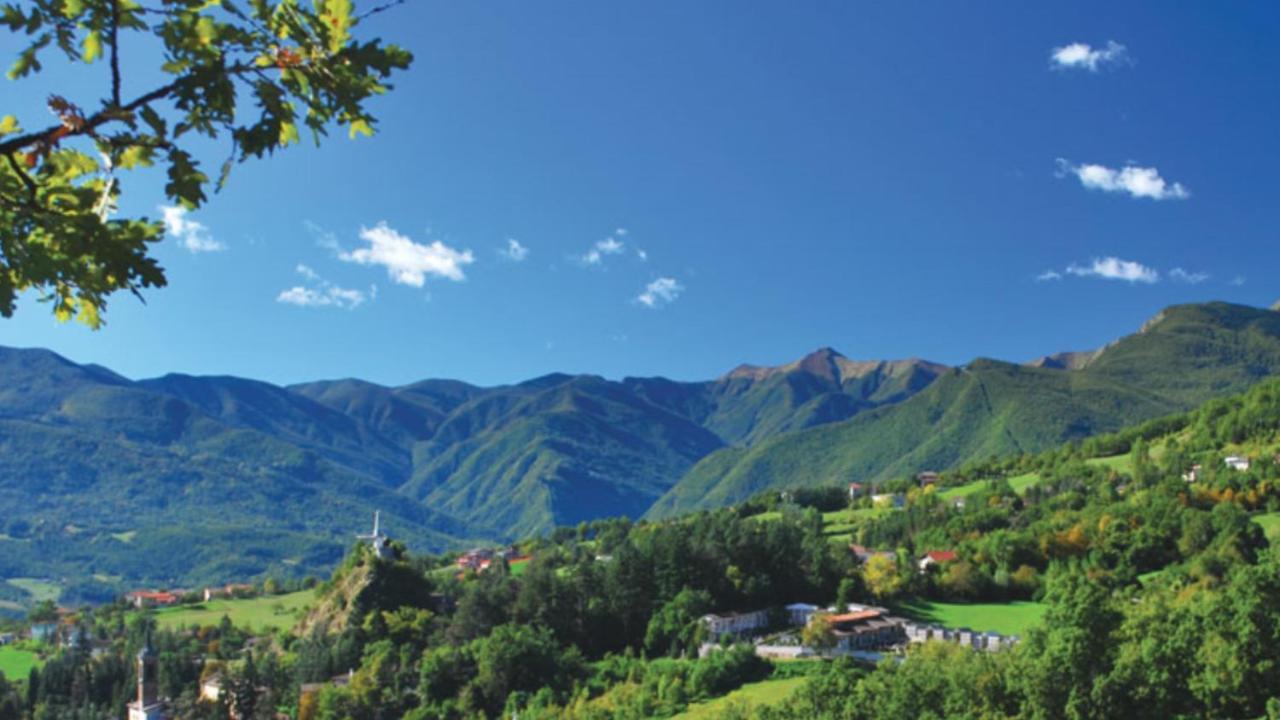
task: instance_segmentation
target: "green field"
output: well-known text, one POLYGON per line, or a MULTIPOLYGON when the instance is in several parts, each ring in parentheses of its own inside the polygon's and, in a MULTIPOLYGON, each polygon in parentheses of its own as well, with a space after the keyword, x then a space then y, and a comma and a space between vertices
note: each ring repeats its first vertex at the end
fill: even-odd
POLYGON ((1252 520, 1262 528, 1268 540, 1273 543, 1280 543, 1280 512, 1274 512, 1252 516, 1252 520))
POLYGON ((1086 464, 1105 467, 1120 472, 1128 473, 1132 471, 1132 456, 1128 453, 1124 454, 1105 457, 1093 458, 1086 460, 1086 464))
POLYGON ((913 600, 894 605, 894 611, 911 618, 952 628, 966 627, 976 631, 992 631, 1004 634, 1023 634, 1026 629, 1040 620, 1048 606, 1039 603, 1024 601, 1016 601, 1005 603, 950 603, 921 600, 913 600))
POLYGON ((62 591, 61 586, 55 583, 31 578, 11 578, 6 581, 11 585, 21 588, 31 595, 36 603, 48 600, 56 602, 62 591))
POLYGON ((0 647, 0 674, 11 680, 26 680, 32 667, 40 665, 39 660, 35 653, 10 646, 0 647))
POLYGON ((297 622, 301 610, 315 602, 315 590, 305 590, 288 594, 239 600, 235 599, 220 599, 195 605, 164 608, 156 611, 155 618, 161 627, 170 629, 195 625, 202 626, 219 624, 223 616, 227 616, 234 625, 257 630, 272 630, 292 627, 297 622))
POLYGON ((772 705, 782 701, 807 681, 807 677, 790 677, 792 678, 773 679, 747 684, 722 697, 705 702, 690 705, 685 711, 672 717, 684 720, 708 719, 718 717, 729 704, 745 704, 753 706, 772 705))
POLYGON ((1027 489, 1039 483, 1041 479, 1038 473, 1029 473, 1013 477, 1008 480, 1010 485, 1016 493, 1024 494, 1027 489))

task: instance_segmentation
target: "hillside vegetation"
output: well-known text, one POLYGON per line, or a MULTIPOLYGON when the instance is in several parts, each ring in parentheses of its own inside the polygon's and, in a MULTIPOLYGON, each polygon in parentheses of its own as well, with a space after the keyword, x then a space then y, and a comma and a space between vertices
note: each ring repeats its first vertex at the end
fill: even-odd
MULTIPOLYGON (((40 350, 0 350, 0 577, 56 578, 67 602, 108 599, 127 584, 196 585, 265 576, 298 577, 330 569, 377 509, 392 534, 418 550, 439 551, 487 540, 507 541, 603 517, 660 517, 737 503, 764 489, 892 479, 924 469, 947 469, 994 455, 1034 451, 1184 409, 1210 398, 1239 391, 1280 369, 1280 313, 1214 302, 1169 308, 1140 332, 1096 352, 1064 356, 1025 366, 982 359, 956 369, 921 360, 854 361, 826 348, 778 367, 743 366, 707 382, 550 375, 510 386, 479 388, 456 381, 430 380, 393 388, 351 379, 284 387, 238 378, 173 375, 138 382, 40 350)), ((0 612, 25 601, 4 596, 0 612)))

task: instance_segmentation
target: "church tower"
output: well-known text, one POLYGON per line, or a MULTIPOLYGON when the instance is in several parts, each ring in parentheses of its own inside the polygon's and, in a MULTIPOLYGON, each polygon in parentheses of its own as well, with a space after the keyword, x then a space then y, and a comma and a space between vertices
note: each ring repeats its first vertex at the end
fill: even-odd
POLYGON ((128 705, 128 720, 166 720, 165 707, 158 697, 158 669, 156 655, 152 647, 149 630, 144 646, 137 655, 137 698, 128 705))

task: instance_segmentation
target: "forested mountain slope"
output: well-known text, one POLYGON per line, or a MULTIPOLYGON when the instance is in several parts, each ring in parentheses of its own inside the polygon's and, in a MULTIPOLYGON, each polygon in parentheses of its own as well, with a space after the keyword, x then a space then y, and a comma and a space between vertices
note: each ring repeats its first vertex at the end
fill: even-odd
POLYGON ((1280 314, 1270 310, 1220 303, 1171 307, 1161 312, 1139 331, 1104 348, 1074 370, 1065 362, 1024 366, 984 359, 948 372, 922 392, 900 403, 841 422, 778 436, 746 449, 730 448, 704 458, 649 513, 656 517, 738 502, 766 488, 882 479, 928 469, 945 469, 963 461, 1016 452, 1032 452, 1198 404, 1212 397, 1239 391, 1280 370, 1280 314))

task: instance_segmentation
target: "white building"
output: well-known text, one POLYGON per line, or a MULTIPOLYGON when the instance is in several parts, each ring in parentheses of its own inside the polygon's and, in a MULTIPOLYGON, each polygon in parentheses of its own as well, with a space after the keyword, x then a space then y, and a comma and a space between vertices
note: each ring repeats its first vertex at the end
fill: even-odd
POLYGON ((768 613, 764 610, 724 615, 709 614, 702 617, 701 621, 708 629, 710 638, 716 638, 723 634, 738 635, 743 635, 756 630, 765 629, 768 625, 768 613))
POLYGON ((807 626, 814 614, 821 610, 820 606, 804 603, 795 603, 785 607, 789 616, 790 623, 794 626, 807 626))
POLYGON ((1236 455, 1232 455, 1224 458, 1224 464, 1234 470, 1239 471, 1247 471, 1250 467, 1250 462, 1248 458, 1236 455))

